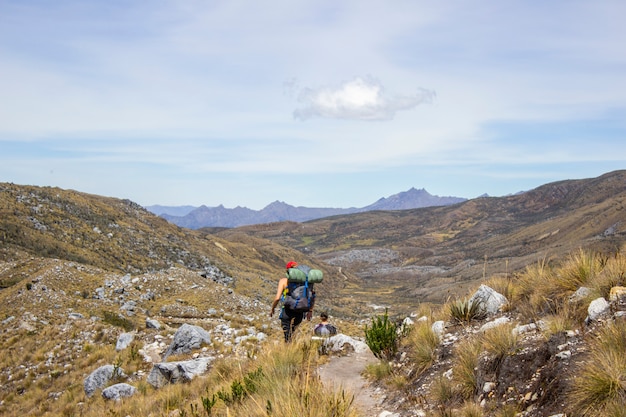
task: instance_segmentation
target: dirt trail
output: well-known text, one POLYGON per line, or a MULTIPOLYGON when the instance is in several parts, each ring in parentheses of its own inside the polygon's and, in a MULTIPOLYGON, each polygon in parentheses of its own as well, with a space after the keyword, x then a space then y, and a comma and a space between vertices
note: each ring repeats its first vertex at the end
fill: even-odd
POLYGON ((321 380, 328 386, 334 389, 338 389, 342 388, 354 395, 354 403, 360 411, 359 415, 365 417, 378 417, 383 410, 380 405, 383 399, 381 393, 377 393, 361 375, 367 364, 374 363, 378 361, 369 350, 366 352, 353 353, 347 356, 331 356, 329 362, 321 366, 319 370, 321 380))

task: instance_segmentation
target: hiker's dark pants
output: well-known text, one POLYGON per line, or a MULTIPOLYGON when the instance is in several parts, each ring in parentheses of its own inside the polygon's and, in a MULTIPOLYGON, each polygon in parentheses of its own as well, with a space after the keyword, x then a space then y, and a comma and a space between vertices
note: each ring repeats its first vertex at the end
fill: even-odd
POLYGON ((297 312, 287 308, 283 308, 281 311, 280 318, 282 327, 284 334, 285 342, 289 342, 293 333, 297 327, 303 320, 304 316, 307 313, 301 312, 297 312))

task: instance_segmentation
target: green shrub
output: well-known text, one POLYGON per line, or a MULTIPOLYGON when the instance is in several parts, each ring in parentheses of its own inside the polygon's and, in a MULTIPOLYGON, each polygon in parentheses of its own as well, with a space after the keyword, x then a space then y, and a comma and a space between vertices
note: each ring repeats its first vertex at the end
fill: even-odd
POLYGON ((382 359, 391 360, 397 352, 398 346, 397 325, 391 322, 389 319, 387 309, 384 315, 372 318, 372 327, 365 326, 365 339, 366 343, 372 352, 377 358, 382 359))

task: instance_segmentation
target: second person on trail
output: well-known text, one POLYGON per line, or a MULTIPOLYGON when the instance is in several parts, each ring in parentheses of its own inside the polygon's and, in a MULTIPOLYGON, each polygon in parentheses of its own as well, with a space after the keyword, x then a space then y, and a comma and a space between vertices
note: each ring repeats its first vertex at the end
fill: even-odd
POLYGON ((306 284, 306 288, 302 289, 303 284, 295 285, 289 282, 289 271, 292 267, 297 269, 298 265, 296 261, 291 261, 286 264, 286 276, 280 279, 278 283, 276 295, 273 301, 270 313, 270 317, 272 317, 279 302, 283 301, 279 317, 284 335, 285 342, 290 342, 293 333, 301 323, 305 317, 309 320, 311 320, 313 309, 315 302, 315 293, 311 285, 306 284), (301 306, 300 294, 297 297, 295 309, 289 306, 293 306, 294 293, 303 293, 306 298, 305 306, 301 306), (292 301, 292 303, 287 302, 286 300, 292 301))

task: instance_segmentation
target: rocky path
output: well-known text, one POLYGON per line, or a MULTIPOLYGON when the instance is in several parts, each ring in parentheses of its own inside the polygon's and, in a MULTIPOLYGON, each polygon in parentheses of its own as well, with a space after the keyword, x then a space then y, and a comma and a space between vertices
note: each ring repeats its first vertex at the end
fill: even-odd
POLYGON ((375 390, 361 374, 367 365, 378 361, 368 349, 367 351, 352 353, 346 356, 331 356, 329 362, 321 366, 319 370, 321 380, 326 384, 336 390, 342 388, 354 395, 354 400, 355 404, 360 411, 359 415, 365 417, 379 417, 383 411, 381 407, 381 403, 383 399, 383 394, 375 390))

